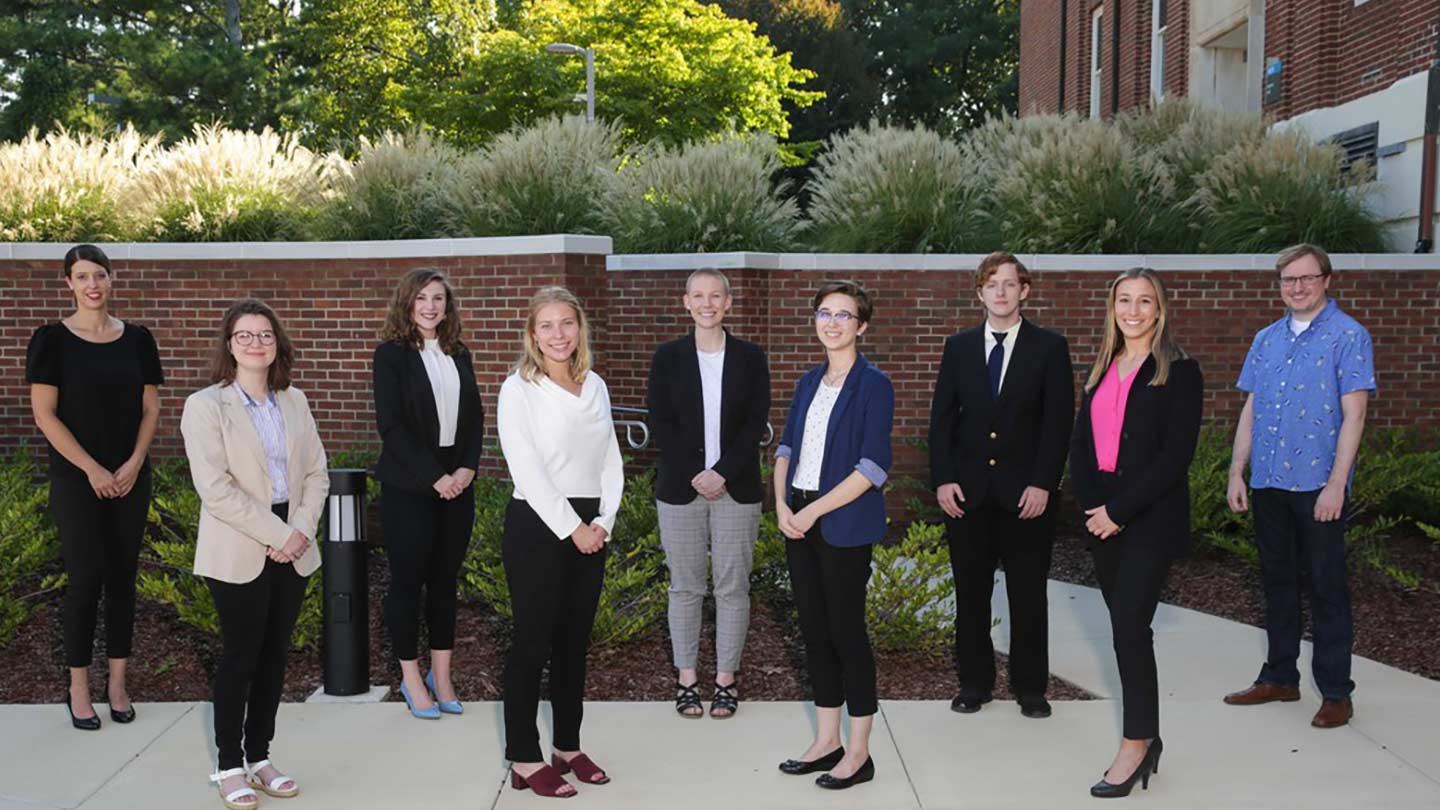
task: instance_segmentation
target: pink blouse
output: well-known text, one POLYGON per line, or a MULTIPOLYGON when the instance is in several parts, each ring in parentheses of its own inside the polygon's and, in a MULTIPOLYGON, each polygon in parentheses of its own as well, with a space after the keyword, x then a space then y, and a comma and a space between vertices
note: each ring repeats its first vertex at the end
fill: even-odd
POLYGON ((1090 417, 1098 470, 1112 472, 1116 470, 1126 406, 1132 385, 1137 375, 1134 371, 1126 378, 1120 378, 1117 363, 1113 363, 1092 395, 1090 417))

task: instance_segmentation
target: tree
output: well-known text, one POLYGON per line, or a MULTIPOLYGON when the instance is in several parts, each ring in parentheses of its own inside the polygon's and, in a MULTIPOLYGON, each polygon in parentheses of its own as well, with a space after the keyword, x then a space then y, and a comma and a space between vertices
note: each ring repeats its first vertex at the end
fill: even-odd
POLYGON ((879 117, 892 123, 922 123, 943 133, 962 131, 981 123, 988 115, 1015 110, 1018 100, 1019 0, 842 0, 842 5, 875 56, 870 69, 884 96, 879 117))

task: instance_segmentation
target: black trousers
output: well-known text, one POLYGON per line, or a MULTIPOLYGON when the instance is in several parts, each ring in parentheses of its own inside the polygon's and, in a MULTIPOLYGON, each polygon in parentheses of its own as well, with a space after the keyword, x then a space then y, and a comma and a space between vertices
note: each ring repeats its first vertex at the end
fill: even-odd
MULTIPOLYGON (((837 548, 824 541, 818 520, 802 541, 786 539, 786 556, 802 634, 806 646, 807 667, 817 707, 838 708, 847 704, 851 718, 873 715, 878 711, 875 663, 866 625, 866 589, 871 572, 872 546, 837 548)), ((792 509, 797 512, 813 500, 794 490, 791 500, 792 509)))
POLYGON ((1301 599, 1302 581, 1309 588, 1313 637, 1312 673, 1317 689, 1325 699, 1344 700, 1355 690, 1351 675, 1353 627, 1346 561, 1344 510, 1340 519, 1324 523, 1314 520, 1314 506, 1320 491, 1293 492, 1261 487, 1251 494, 1266 606, 1268 657, 1256 681, 1295 686, 1301 680, 1297 666, 1302 628, 1301 599))
POLYGON ((958 519, 947 519, 947 536, 956 594, 955 643, 956 667, 962 694, 989 695, 995 685, 995 653, 991 638, 991 608, 995 569, 1003 563, 1010 614, 1009 683, 1014 695, 1044 696, 1048 686, 1048 578, 1054 542, 1054 508, 1029 521, 987 499, 958 519))
MULTIPOLYGON (((507 760, 524 763, 543 762, 536 725, 542 673, 549 664, 549 691, 553 717, 552 748, 569 751, 579 750, 589 640, 603 585, 608 546, 593 554, 582 554, 569 538, 557 538, 524 500, 512 499, 507 506, 502 541, 502 561, 508 582, 513 618, 511 646, 506 659, 503 680, 503 706, 507 760)), ((569 502, 583 521, 590 522, 599 514, 599 498, 570 498, 569 502)))
POLYGON ((475 508, 474 491, 470 487, 452 500, 439 499, 434 493, 420 494, 385 485, 382 490, 381 507, 384 542, 389 563, 390 583, 383 607, 394 653, 398 659, 408 661, 418 659, 420 617, 423 591, 424 613, 431 650, 450 650, 454 649, 458 578, 472 535, 475 508))
MULTIPOLYGON (((269 757, 269 746, 274 734, 276 716, 283 692, 283 682, 292 635, 305 595, 307 579, 296 572, 293 565, 267 559, 260 575, 249 583, 237 584, 206 578, 220 619, 223 653, 213 681, 212 697, 219 770, 241 767, 242 761, 257 762, 269 757)), ((283 520, 288 514, 286 503, 271 508, 283 520)))
POLYGON ((1123 715, 1122 732, 1125 739, 1146 740, 1159 736, 1159 690, 1151 624, 1172 560, 1168 553, 1155 548, 1157 538, 1129 534, 1128 530, 1095 545, 1092 551, 1096 574, 1109 612, 1113 641, 1122 688, 1123 715))
POLYGON ((106 657, 114 659, 130 658, 132 649, 138 558, 145 531, 152 490, 151 474, 147 468, 137 479, 131 491, 123 498, 105 499, 97 497, 85 477, 53 476, 50 481, 50 510, 58 531, 67 579, 63 608, 63 629, 66 664, 70 667, 87 667, 91 664, 97 613, 103 590, 105 605, 106 657))

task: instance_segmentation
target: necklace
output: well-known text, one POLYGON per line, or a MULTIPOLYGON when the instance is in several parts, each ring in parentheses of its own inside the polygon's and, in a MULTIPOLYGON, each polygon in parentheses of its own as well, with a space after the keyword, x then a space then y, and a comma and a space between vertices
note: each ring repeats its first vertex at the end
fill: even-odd
POLYGON ((832 370, 827 372, 822 379, 825 384, 831 387, 835 387, 841 383, 848 376, 849 370, 848 368, 837 374, 832 370))

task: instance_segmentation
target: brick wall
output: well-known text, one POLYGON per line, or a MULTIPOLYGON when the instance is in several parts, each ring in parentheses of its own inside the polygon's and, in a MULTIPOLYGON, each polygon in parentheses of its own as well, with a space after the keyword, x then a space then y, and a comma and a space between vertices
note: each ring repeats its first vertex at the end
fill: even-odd
MULTIPOLYGON (((979 257, 831 257, 730 254, 708 257, 611 257, 609 272, 602 254, 548 253, 535 255, 263 260, 116 260, 115 312, 153 328, 168 377, 162 392, 163 417, 154 452, 164 457, 180 453, 178 422, 184 395, 203 386, 212 333, 225 306, 236 297, 255 294, 274 305, 297 346, 296 384, 310 395, 326 446, 333 450, 375 444, 368 361, 394 280, 409 267, 438 266, 453 274, 493 438, 495 394, 515 356, 527 298, 542 283, 565 283, 582 296, 594 322, 600 368, 619 406, 643 406, 645 380, 654 346, 684 333, 690 323, 679 303, 686 272, 703 260, 727 266, 737 301, 730 323, 737 334, 762 343, 769 353, 774 381, 772 423, 779 433, 794 382, 803 371, 823 359, 809 317, 810 297, 822 279, 854 276, 875 292, 877 313, 861 349, 893 378, 897 391, 895 442, 899 473, 924 474, 924 462, 915 443, 925 436, 934 375, 944 337, 980 318, 967 277, 979 257)), ((1341 257, 1332 293, 1374 336, 1381 393, 1370 409, 1372 426, 1440 425, 1440 265, 1432 256, 1341 257)), ((1241 401, 1231 388, 1253 333, 1281 313, 1268 257, 1157 257, 1151 260, 1171 285, 1178 336, 1206 370, 1208 418, 1230 425, 1241 401)), ((32 424, 23 374, 25 344, 36 325, 66 315, 71 307, 54 259, 0 259, 0 447, 44 441, 32 424)), ((1066 333, 1074 350, 1078 377, 1092 358, 1110 274, 1136 258, 1047 256, 1029 260, 1038 278, 1026 311, 1034 321, 1066 333)), ((492 453, 486 470, 499 469, 492 453)))
POLYGON ((1018 108, 1021 114, 1056 111, 1059 107, 1060 41, 1060 0, 1028 0, 1020 6, 1020 63, 1018 108))

